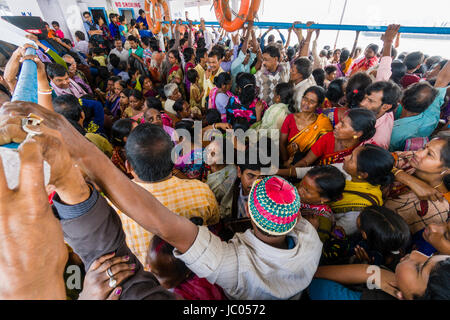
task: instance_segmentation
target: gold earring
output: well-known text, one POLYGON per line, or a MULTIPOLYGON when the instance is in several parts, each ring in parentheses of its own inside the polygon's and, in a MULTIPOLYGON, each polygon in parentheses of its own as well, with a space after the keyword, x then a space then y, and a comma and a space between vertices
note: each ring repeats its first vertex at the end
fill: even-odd
POLYGON ((354 134, 353 139, 357 139, 358 137, 359 136, 355 135, 354 134))
POLYGON ((363 178, 359 175, 358 174, 358 179, 362 179, 363 178))

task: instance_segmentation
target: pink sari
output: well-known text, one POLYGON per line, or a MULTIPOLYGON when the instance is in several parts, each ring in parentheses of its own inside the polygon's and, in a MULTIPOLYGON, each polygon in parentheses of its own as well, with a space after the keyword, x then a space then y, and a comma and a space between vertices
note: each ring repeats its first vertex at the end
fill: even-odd
MULTIPOLYGON (((217 107, 215 101, 218 92, 218 88, 216 87, 215 87, 210 91, 209 98, 208 109, 217 109, 217 107)), ((226 111, 225 113, 221 113, 221 116, 222 122, 226 123, 227 122, 226 117, 226 111)), ((226 92, 226 93, 228 97, 232 97, 234 95, 229 91, 226 92)))

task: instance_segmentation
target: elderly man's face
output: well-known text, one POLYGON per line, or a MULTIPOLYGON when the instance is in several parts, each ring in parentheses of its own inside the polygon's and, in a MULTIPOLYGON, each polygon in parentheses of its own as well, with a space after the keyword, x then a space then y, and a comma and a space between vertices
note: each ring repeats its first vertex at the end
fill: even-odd
POLYGON ((76 62, 73 57, 69 56, 64 57, 64 59, 65 63, 67 64, 70 77, 73 77, 75 74, 77 70, 77 66, 76 62))

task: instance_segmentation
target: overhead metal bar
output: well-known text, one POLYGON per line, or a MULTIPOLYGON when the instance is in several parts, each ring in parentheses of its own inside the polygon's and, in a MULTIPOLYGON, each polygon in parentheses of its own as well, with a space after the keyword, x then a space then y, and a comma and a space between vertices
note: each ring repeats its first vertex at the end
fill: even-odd
MULTIPOLYGON (((314 24, 308 27, 304 24, 296 24, 295 27, 298 28, 309 29, 332 30, 352 31, 375 32, 384 32, 387 28, 387 26, 354 25, 325 24, 314 24)), ((407 26, 401 26, 398 33, 425 34, 450 34, 450 27, 429 27, 407 26)), ((275 29, 289 29, 292 25, 292 23, 276 22, 256 22, 255 20, 254 25, 260 28, 269 28, 271 27, 275 29)), ((205 26, 220 26, 219 22, 215 21, 205 21, 205 26)), ((193 25, 198 25, 201 23, 197 21, 193 21, 193 25)), ((183 20, 182 24, 187 24, 189 23, 183 20)), ((169 24, 170 22, 164 21, 165 24, 169 24)))

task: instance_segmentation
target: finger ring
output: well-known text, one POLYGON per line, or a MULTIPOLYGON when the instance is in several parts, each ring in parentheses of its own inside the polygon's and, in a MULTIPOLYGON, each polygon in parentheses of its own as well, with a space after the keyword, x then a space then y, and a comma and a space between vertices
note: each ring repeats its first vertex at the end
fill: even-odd
POLYGON ((111 270, 111 268, 108 268, 106 271, 106 272, 108 276, 108 277, 112 278, 114 275, 111 270))
POLYGON ((117 280, 112 277, 110 277, 109 283, 109 287, 111 288, 115 288, 116 286, 117 280))
POLYGON ((115 288, 117 283, 116 279, 114 279, 113 274, 110 267, 106 271, 107 274, 109 278, 109 287, 114 288, 115 288))
POLYGON ((27 126, 38 126, 42 123, 43 119, 40 117, 32 113, 31 112, 28 116, 22 119, 22 129, 26 132, 28 133, 27 139, 29 137, 33 137, 34 135, 38 135, 42 134, 42 132, 31 129, 27 126))

